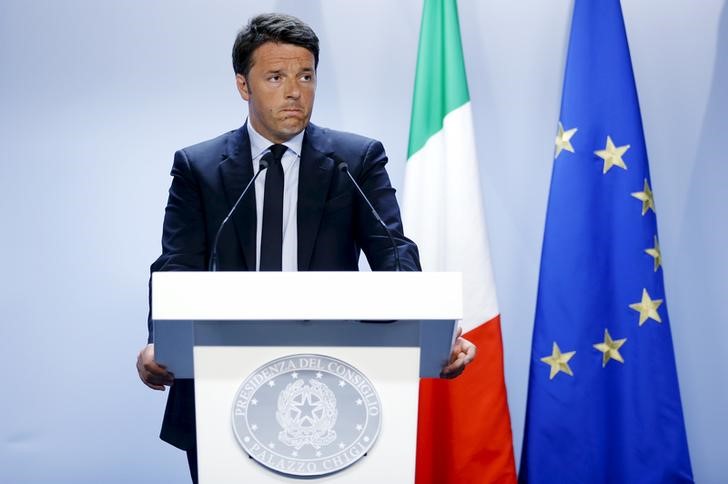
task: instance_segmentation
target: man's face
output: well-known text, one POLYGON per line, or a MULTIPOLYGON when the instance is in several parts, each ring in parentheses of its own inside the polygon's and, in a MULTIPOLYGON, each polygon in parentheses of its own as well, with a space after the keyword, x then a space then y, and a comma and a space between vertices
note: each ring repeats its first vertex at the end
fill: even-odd
POLYGON ((308 124, 312 111, 316 87, 315 61, 312 52, 302 47, 289 44, 267 42, 256 49, 252 56, 252 66, 246 79, 242 74, 236 74, 236 83, 242 98, 249 103, 249 119, 254 129, 272 142, 283 143, 302 131, 308 124))

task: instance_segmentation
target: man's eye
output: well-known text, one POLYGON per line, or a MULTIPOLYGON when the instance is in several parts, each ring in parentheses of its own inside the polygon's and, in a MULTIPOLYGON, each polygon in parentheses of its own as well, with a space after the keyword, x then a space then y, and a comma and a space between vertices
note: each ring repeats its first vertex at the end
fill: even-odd
POLYGON ((280 80, 280 76, 278 75, 274 75, 276 76, 272 76, 268 79, 275 82, 276 82, 280 80))
POLYGON ((302 75, 301 78, 304 81, 311 81, 312 79, 312 75, 308 74, 304 74, 306 75, 302 75))

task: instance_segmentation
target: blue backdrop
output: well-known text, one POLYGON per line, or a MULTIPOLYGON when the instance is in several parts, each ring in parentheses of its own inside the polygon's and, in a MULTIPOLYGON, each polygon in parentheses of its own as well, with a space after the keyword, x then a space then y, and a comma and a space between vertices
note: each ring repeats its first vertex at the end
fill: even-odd
MULTIPOLYGON (((277 9, 300 16, 318 31, 322 49, 314 122, 382 139, 390 156, 389 172, 397 189, 402 187, 421 8, 421 1, 213 1, 101 2, 93 0, 45 1, 4 0, 0 5, 0 250, 5 256, 0 283, 0 369, 4 383, 0 399, 0 482, 184 482, 187 475, 185 456, 157 439, 165 395, 148 390, 138 380, 134 366, 137 351, 145 343, 148 265, 157 257, 173 151, 243 124, 246 110, 235 89, 229 55, 236 30, 255 13, 277 9)), ((720 482, 728 475, 724 439, 728 432, 728 310, 722 300, 728 292, 728 253, 725 249, 728 169, 728 7, 725 0, 653 2, 622 1, 641 106, 658 215, 666 287, 691 455, 696 482, 720 482)), ((572 1, 460 1, 460 16, 492 250, 502 315, 507 378, 516 452, 520 455, 539 260, 572 5, 572 1)))

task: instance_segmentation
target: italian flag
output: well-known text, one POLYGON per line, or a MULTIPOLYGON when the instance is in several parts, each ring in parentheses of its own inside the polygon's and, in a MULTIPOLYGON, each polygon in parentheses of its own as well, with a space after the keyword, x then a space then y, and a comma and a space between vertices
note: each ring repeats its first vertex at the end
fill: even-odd
POLYGON ((510 419, 504 380, 501 330, 486 230, 474 140, 471 110, 460 35, 456 0, 425 0, 420 35, 404 194, 404 223, 408 234, 418 244, 423 269, 427 271, 459 271, 463 273, 464 293, 464 318, 462 324, 466 338, 478 346, 477 357, 461 376, 453 380, 422 380, 420 388, 419 420, 416 477, 417 484, 480 483, 516 483, 510 419))

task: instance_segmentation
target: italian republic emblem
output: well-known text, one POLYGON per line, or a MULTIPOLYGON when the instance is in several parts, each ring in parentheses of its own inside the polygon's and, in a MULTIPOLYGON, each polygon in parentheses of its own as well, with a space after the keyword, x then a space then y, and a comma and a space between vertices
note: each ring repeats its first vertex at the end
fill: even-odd
POLYGON ((335 473, 353 464, 368 452, 378 435, 381 423, 381 404, 373 385, 365 375, 352 366, 338 359, 315 354, 295 354, 276 359, 258 368, 244 380, 236 394, 232 411, 233 430, 240 445, 249 456, 272 471, 290 476, 313 477, 335 473))

